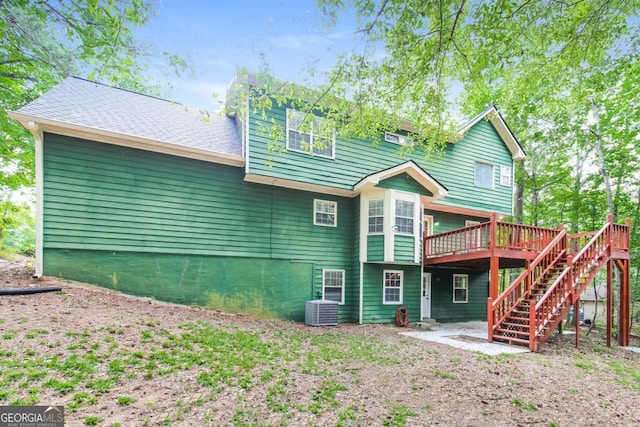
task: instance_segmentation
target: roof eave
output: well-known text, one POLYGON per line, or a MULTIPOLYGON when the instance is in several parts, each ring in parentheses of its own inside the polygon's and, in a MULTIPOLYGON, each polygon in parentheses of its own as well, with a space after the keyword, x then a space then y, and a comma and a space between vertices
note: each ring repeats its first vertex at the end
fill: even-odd
POLYGON ((112 131, 100 128, 44 118, 14 111, 8 111, 9 117, 19 122, 27 129, 33 132, 35 128, 45 132, 93 140, 100 142, 177 156, 233 166, 244 167, 245 159, 240 155, 235 155, 179 145, 171 142, 157 140, 124 133, 112 131))

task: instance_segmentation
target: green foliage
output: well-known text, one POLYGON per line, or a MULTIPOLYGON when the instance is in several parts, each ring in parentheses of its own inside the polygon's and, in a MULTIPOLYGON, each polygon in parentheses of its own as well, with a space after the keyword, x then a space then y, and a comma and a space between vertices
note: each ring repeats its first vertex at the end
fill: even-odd
POLYGON ((382 422, 383 426, 392 427, 401 427, 406 425, 408 417, 413 417, 418 415, 416 412, 406 407, 399 405, 397 405, 392 408, 391 414, 382 422))
MULTIPOLYGON (((6 232, 13 230, 12 245, 19 252, 32 252, 29 244, 21 239, 31 238, 27 229, 14 229, 15 224, 22 224, 24 219, 20 214, 21 207, 15 206, 9 192, 33 185, 35 172, 33 138, 21 125, 8 117, 7 111, 16 110, 39 96, 69 75, 77 75, 151 94, 158 94, 161 87, 150 85, 145 73, 148 57, 157 54, 139 44, 133 39, 132 28, 145 25, 154 10, 154 2, 147 0, 101 0, 82 2, 65 0, 57 2, 37 2, 25 0, 0 1, 0 102, 0 209, 0 239, 4 240, 6 232)), ((165 54, 168 65, 177 72, 187 65, 176 55, 165 54)))

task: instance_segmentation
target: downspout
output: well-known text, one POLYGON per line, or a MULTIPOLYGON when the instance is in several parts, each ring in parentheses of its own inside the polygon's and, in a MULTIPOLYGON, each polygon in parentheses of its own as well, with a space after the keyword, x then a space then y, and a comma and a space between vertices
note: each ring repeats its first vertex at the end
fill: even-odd
POLYGON ((40 278, 43 274, 43 203, 43 134, 37 123, 30 121, 27 124, 27 129, 31 132, 34 137, 35 147, 35 170, 36 174, 35 178, 36 190, 36 219, 35 242, 35 269, 34 278, 40 278))
POLYGON ((359 288, 359 324, 363 324, 363 263, 364 262, 360 261, 360 267, 359 288))

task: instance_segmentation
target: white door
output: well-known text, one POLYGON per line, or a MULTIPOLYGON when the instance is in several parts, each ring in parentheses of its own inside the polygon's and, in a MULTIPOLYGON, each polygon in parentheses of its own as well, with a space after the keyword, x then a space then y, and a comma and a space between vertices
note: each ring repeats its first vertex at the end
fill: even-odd
POLYGON ((422 319, 431 318, 431 273, 423 273, 422 280, 422 289, 421 312, 422 319))

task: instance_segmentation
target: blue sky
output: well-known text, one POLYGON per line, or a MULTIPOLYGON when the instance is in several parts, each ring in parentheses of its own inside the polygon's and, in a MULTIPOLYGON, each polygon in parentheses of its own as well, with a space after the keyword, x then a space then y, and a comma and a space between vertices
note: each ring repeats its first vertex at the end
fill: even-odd
POLYGON ((250 0, 212 1, 162 0, 157 7, 158 13, 145 27, 135 32, 138 38, 153 45, 156 50, 179 54, 193 66, 192 74, 175 77, 157 77, 165 82, 170 79, 173 86, 169 98, 178 102, 210 110, 218 109, 218 104, 211 95, 216 92, 223 98, 226 87, 233 77, 236 67, 245 67, 251 70, 258 70, 264 62, 268 63, 270 71, 276 78, 304 84, 306 77, 305 70, 310 63, 315 63, 319 69, 331 67, 337 54, 351 47, 359 38, 354 34, 355 20, 349 17, 341 17, 339 25, 328 30, 314 0, 255 1, 250 0))

